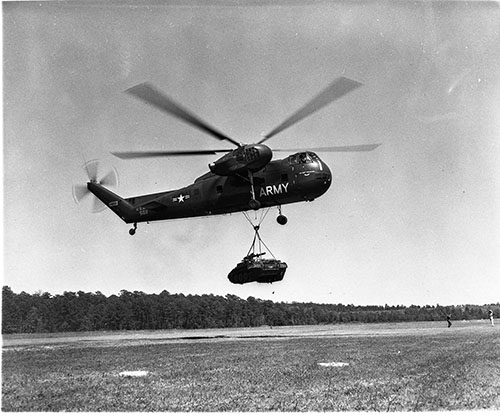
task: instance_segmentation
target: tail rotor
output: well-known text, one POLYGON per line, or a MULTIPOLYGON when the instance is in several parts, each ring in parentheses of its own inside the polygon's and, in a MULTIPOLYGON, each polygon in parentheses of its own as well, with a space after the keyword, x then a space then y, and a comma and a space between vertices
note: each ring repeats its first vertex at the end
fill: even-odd
MULTIPOLYGON (((114 187, 118 185, 119 181, 118 174, 115 168, 113 168, 105 175, 99 178, 99 168, 100 162, 97 160, 92 160, 84 163, 83 167, 88 177, 90 183, 97 183, 107 187, 114 187)), ((87 184, 74 184, 72 189, 73 199, 78 204, 84 200, 86 200, 90 193, 93 197, 91 212, 96 213, 103 211, 106 207, 101 201, 88 190, 87 184)))

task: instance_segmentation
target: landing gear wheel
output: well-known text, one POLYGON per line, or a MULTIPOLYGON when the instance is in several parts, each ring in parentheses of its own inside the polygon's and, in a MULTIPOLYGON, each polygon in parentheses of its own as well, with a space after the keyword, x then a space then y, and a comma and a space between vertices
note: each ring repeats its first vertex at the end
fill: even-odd
POLYGON ((251 199, 249 202, 249 207, 253 210, 257 210, 261 207, 261 203, 257 200, 255 199, 251 199))
POLYGON ((288 220, 287 217, 281 214, 279 215, 278 216, 276 220, 277 220, 277 221, 280 225, 284 225, 286 224, 288 220))
POLYGON ((286 224, 288 220, 286 216, 282 214, 281 207, 281 205, 279 205, 278 208, 279 215, 278 215, 276 220, 280 225, 284 225, 286 224))
POLYGON ((129 234, 132 236, 135 235, 137 228, 137 223, 134 223, 134 227, 129 230, 129 234))

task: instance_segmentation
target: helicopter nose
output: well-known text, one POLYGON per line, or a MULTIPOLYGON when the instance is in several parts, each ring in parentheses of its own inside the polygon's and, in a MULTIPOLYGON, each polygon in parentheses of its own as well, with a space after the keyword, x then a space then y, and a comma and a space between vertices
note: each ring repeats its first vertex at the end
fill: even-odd
POLYGON ((319 161, 320 171, 316 177, 317 182, 321 182, 322 188, 323 193, 327 191, 329 188, 331 184, 332 175, 330 169, 327 164, 326 165, 323 161, 319 161))
POLYGON ((315 162, 311 163, 305 171, 298 173, 298 177, 297 186, 301 189, 304 194, 305 201, 311 201, 326 193, 329 188, 330 188, 332 176, 329 167, 322 161, 318 158, 315 162))

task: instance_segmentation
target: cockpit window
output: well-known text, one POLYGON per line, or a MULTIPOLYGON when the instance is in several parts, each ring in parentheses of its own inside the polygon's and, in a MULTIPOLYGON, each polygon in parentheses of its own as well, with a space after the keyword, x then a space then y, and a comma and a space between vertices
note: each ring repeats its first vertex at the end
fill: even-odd
POLYGON ((292 164, 304 164, 319 160, 316 154, 312 152, 301 152, 296 154, 289 156, 289 163, 292 164))
POLYGON ((298 154, 299 162, 300 163, 307 163, 311 162, 311 158, 309 157, 308 153, 304 152, 298 154))

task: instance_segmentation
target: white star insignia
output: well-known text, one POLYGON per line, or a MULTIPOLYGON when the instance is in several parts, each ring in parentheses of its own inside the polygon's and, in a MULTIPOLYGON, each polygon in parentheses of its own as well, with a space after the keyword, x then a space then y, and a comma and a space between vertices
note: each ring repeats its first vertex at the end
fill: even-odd
POLYGON ((181 194, 177 197, 172 198, 172 201, 175 202, 182 203, 186 200, 190 198, 190 195, 186 194, 186 195, 181 194))

